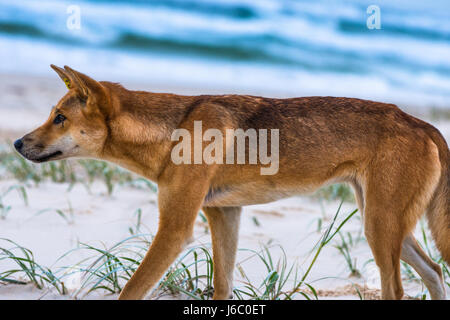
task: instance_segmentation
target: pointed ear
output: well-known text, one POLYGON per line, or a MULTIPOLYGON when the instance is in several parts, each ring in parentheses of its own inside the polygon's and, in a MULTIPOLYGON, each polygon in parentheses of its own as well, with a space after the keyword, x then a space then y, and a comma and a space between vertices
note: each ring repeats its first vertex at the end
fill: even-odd
POLYGON ((51 68, 57 73, 64 82, 65 83, 67 88, 70 89, 72 88, 72 84, 71 83, 69 74, 63 69, 59 67, 52 64, 51 63, 51 68))
POLYGON ((105 88, 102 84, 86 75, 71 68, 67 66, 64 66, 64 71, 69 77, 71 87, 77 94, 86 104, 82 109, 83 113, 87 115, 98 115, 99 113, 106 117, 110 116, 111 110, 105 88))
POLYGON ((86 75, 71 68, 67 66, 64 66, 65 73, 69 76, 70 82, 70 87, 76 89, 82 98, 86 99, 91 96, 92 98, 97 94, 103 93, 103 88, 101 84, 95 80, 86 75))

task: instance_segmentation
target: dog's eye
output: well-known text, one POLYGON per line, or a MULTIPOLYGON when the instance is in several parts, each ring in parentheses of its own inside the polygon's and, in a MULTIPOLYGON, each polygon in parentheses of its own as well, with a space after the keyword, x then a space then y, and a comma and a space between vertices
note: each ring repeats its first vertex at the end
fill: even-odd
POLYGON ((55 124, 59 124, 63 122, 65 119, 66 121, 66 117, 61 114, 58 114, 55 118, 53 122, 55 124))

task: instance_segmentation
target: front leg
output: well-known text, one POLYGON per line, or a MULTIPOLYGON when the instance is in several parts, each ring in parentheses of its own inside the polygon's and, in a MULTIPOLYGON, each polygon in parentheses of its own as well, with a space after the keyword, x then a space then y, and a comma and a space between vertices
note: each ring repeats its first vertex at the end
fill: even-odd
POLYGON ((241 210, 241 207, 204 207, 203 210, 207 217, 211 232, 213 250, 214 284, 214 294, 213 299, 216 300, 230 299, 232 297, 233 279, 233 274, 236 257, 241 210))
POLYGON ((158 231, 146 255, 136 271, 123 289, 119 297, 120 300, 132 300, 143 299, 148 292, 154 287, 177 257, 192 236, 194 222, 208 189, 208 179, 201 179, 198 174, 196 176, 192 170, 190 174, 177 175, 173 176, 170 183, 162 183, 159 187, 158 203, 159 207, 160 215, 158 231))

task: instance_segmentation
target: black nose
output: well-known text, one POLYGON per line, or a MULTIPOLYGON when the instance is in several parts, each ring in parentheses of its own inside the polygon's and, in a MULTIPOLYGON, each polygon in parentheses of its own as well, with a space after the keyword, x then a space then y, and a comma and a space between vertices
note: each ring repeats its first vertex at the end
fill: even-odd
POLYGON ((22 149, 23 143, 22 139, 19 139, 14 142, 14 146, 16 149, 16 150, 20 151, 21 147, 22 149))

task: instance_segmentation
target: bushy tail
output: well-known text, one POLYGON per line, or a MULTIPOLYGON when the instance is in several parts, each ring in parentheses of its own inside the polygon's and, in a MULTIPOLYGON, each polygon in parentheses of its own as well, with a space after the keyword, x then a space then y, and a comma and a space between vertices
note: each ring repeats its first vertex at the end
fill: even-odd
POLYGON ((441 165, 441 176, 437 187, 429 205, 427 212, 428 223, 437 247, 442 255, 443 259, 450 265, 450 152, 445 140, 437 130, 433 128, 429 134, 438 148, 441 165))

